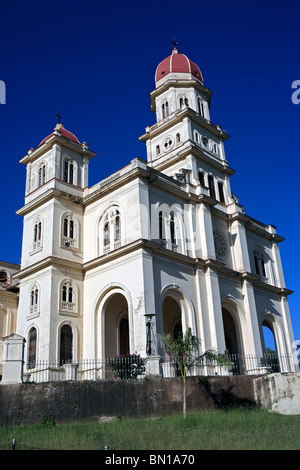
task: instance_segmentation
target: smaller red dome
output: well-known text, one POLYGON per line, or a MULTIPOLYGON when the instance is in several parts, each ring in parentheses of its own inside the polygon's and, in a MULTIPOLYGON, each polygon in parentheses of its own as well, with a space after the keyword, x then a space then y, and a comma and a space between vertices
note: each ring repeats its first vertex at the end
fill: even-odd
POLYGON ((163 78, 170 73, 188 73, 194 76, 202 82, 203 82, 203 77, 201 72, 198 66, 193 62, 184 54, 180 54, 176 48, 174 48, 171 55, 164 59, 158 66, 156 70, 155 77, 155 82, 156 82, 163 78))
POLYGON ((59 130, 62 136, 66 138, 79 144, 81 144, 80 143, 76 136, 72 133, 71 132, 64 128, 62 124, 58 124, 55 128, 53 132, 41 141, 38 147, 44 144, 46 140, 52 136, 54 134, 55 130, 59 130))

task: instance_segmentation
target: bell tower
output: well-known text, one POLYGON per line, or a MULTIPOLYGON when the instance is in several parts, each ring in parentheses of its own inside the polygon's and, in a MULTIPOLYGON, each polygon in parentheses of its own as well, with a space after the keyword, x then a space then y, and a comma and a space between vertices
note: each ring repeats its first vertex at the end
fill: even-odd
MULTIPOLYGON (((82 267, 83 252, 84 209, 83 200, 88 183, 88 170, 89 162, 95 155, 85 142, 81 143, 75 135, 58 122, 52 133, 43 139, 35 149, 30 149, 20 162, 26 166, 26 179, 25 204, 16 212, 24 218, 21 268, 20 278, 19 310, 17 332, 27 339, 25 350, 26 360, 30 362, 33 345, 38 341, 39 349, 34 352, 35 360, 57 361, 62 358, 61 344, 57 342, 67 328, 68 335, 73 337, 82 330, 82 300, 78 293, 82 287, 83 277, 82 267), (72 330, 69 325, 71 317, 73 321, 72 330)), ((74 360, 78 352, 73 350, 74 360)))
POLYGON ((199 67, 184 54, 180 53, 176 42, 170 56, 159 63, 155 73, 155 88, 150 94, 151 109, 156 115, 156 123, 146 128, 146 132, 139 139, 146 143, 148 165, 170 176, 185 182, 188 177, 188 183, 203 189, 204 193, 223 202, 231 198, 229 178, 235 172, 228 167, 228 163, 225 158, 224 141, 230 137, 220 126, 212 123, 210 113, 212 92, 204 84, 203 76, 199 67))
POLYGON ((46 184, 48 189, 49 182, 54 180, 66 183, 78 188, 84 189, 88 184, 88 165, 89 161, 95 154, 88 150, 88 146, 85 141, 81 144, 76 136, 71 132, 64 128, 63 124, 59 122, 55 127, 52 133, 43 139, 35 149, 31 148, 26 155, 19 161, 26 166, 27 173, 26 180, 26 188, 25 195, 26 197, 34 191, 37 190, 46 184))
POLYGON ((61 258, 73 259, 76 251, 76 258, 82 259, 80 236, 82 228, 80 221, 83 209, 81 204, 85 189, 88 185, 88 168, 90 159, 94 157, 95 153, 89 150, 86 142, 81 143, 75 135, 64 127, 62 123, 58 122, 52 133, 43 139, 35 149, 31 148, 25 156, 19 161, 26 166, 26 177, 25 204, 17 213, 24 216, 23 248, 21 266, 24 267, 35 263, 46 256, 55 256, 61 258))

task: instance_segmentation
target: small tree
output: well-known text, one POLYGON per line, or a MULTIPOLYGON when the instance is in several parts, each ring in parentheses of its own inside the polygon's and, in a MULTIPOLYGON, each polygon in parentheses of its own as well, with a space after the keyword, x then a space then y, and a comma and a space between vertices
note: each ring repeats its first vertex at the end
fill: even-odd
POLYGON ((186 417, 186 381, 187 373, 190 372, 197 361, 205 358, 216 361, 219 365, 229 365, 230 362, 226 356, 219 354, 214 349, 208 350, 201 354, 199 354, 199 350, 201 342, 199 338, 193 335, 191 328, 188 328, 185 334, 180 334, 175 340, 170 334, 159 336, 160 340, 162 341, 166 351, 173 360, 174 360, 178 367, 180 375, 183 381, 183 410, 184 420, 186 417))

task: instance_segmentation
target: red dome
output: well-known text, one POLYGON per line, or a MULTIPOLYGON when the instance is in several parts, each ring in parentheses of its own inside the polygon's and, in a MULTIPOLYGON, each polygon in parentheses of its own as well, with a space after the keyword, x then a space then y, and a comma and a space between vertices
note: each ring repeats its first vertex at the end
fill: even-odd
POLYGON ((59 130, 60 131, 62 136, 70 140, 80 144, 80 143, 76 136, 72 133, 64 128, 62 124, 58 124, 60 125, 57 125, 53 132, 41 141, 39 145, 40 146, 45 143, 45 141, 49 138, 54 134, 55 130, 59 130))
POLYGON ((173 49, 172 54, 163 60, 158 66, 156 70, 155 77, 155 82, 161 79, 170 73, 190 73, 198 79, 203 82, 202 74, 198 66, 193 62, 184 54, 180 54, 177 49, 173 49))

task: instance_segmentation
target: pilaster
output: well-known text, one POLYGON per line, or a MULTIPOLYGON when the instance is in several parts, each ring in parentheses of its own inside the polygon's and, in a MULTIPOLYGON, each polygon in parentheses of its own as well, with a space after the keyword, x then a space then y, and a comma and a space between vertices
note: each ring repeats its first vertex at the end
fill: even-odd
POLYGON ((247 244, 246 233, 244 226, 239 220, 234 220, 231 225, 231 236, 233 244, 234 255, 235 269, 240 272, 250 272, 251 270, 249 257, 247 244))
POLYGON ((242 290, 244 301, 244 307, 246 319, 247 330, 243 336, 244 344, 244 355, 262 355, 262 348, 260 338, 260 332, 258 322, 258 318, 255 300, 254 290, 252 283, 247 279, 242 280, 242 290))
POLYGON ((199 203, 197 209, 198 209, 199 235, 197 232, 196 239, 196 249, 199 253, 201 258, 206 259, 215 259, 215 253, 213 232, 211 212, 210 207, 204 203, 199 203))
POLYGON ((208 316, 210 335, 210 344, 206 344, 206 349, 216 349, 219 353, 223 353, 226 347, 225 344, 224 330, 223 326, 222 313, 219 284, 218 275, 212 268, 208 267, 205 274, 205 278, 207 295, 208 316))

